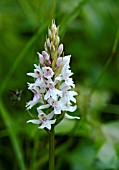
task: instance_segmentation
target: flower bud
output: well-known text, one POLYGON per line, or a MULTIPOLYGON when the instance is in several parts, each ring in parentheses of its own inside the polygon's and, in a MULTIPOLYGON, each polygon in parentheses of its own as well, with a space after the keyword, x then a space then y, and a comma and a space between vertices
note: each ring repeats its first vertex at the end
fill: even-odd
POLYGON ((39 56, 39 60, 40 64, 44 65, 44 59, 43 55, 41 55, 38 51, 37 53, 39 56))
POLYGON ((56 47, 58 47, 60 40, 59 36, 55 36, 55 42, 54 42, 56 47))
POLYGON ((48 50, 47 46, 46 41, 44 45, 45 51, 49 51, 48 50))
POLYGON ((55 23, 54 19, 52 22, 51 29, 55 34, 57 32, 57 28, 55 24, 55 23))
POLYGON ((42 51, 42 56, 47 60, 49 60, 50 56, 49 55, 46 51, 42 51))
POLYGON ((59 46, 60 39, 58 35, 57 38, 57 43, 59 46))
POLYGON ((54 32, 52 34, 52 41, 55 41, 55 36, 56 36, 54 32))
POLYGON ((61 57, 59 57, 56 62, 56 64, 57 68, 61 66, 62 64, 63 66, 63 58, 61 57))
POLYGON ((63 44, 60 44, 59 48, 58 46, 58 51, 57 52, 59 57, 62 53, 63 51, 63 44))
POLYGON ((51 49, 50 39, 48 39, 50 38, 46 39, 46 44, 48 49, 51 49))
POLYGON ((48 36, 50 39, 51 41, 52 39, 52 33, 50 29, 48 27, 48 36))
POLYGON ((51 43, 51 51, 55 51, 55 48, 53 40, 51 43))
POLYGON ((55 53, 55 46, 53 44, 52 49, 55 53))

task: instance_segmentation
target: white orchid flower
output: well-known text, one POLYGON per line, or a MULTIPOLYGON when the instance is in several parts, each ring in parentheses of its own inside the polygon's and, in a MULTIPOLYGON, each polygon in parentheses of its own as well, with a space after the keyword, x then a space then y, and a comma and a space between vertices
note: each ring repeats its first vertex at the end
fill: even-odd
POLYGON ((50 130, 51 130, 51 125, 55 123, 56 121, 56 119, 52 120, 51 119, 53 118, 54 114, 52 111, 50 114, 46 115, 42 110, 38 110, 38 118, 40 119, 36 119, 28 120, 27 123, 39 124, 40 126, 37 128, 44 129, 42 128, 46 128, 50 130))

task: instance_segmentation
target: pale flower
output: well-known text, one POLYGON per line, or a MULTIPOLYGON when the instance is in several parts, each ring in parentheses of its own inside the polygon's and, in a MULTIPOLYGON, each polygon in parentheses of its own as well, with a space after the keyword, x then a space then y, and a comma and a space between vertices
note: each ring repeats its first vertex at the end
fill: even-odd
POLYGON ((46 115, 42 110, 38 110, 38 117, 39 119, 28 120, 27 123, 39 124, 40 126, 37 128, 44 129, 42 128, 46 128, 50 130, 51 130, 51 125, 55 123, 56 121, 56 119, 52 120, 51 119, 53 118, 54 114, 52 111, 50 114, 46 115))
POLYGON ((56 63, 57 67, 58 67, 62 66, 62 70, 60 74, 57 78, 58 80, 59 76, 61 80, 64 80, 66 85, 69 86, 73 87, 74 89, 75 85, 72 79, 72 78, 69 77, 73 75, 74 74, 70 71, 72 70, 69 70, 70 66, 69 65, 70 61, 70 57, 72 56, 68 55, 68 56, 62 57, 60 57, 58 58, 56 63))
POLYGON ((59 67, 63 65, 63 57, 59 57, 56 62, 56 66, 59 67))
POLYGON ((71 89, 71 86, 66 84, 65 82, 61 84, 59 88, 60 88, 60 89, 63 93, 63 94, 67 92, 67 91, 71 89))
POLYGON ((36 85, 35 87, 34 83, 28 83, 28 87, 29 85, 28 89, 30 89, 34 94, 33 100, 30 101, 26 104, 27 110, 31 109, 32 107, 38 103, 43 103, 42 96, 42 95, 41 91, 42 93, 41 89, 39 89, 36 85))
POLYGON ((43 55, 44 59, 49 60, 50 56, 49 55, 46 51, 42 51, 42 57, 43 55))
POLYGON ((27 110, 31 109, 32 107, 38 103, 42 103, 42 96, 38 95, 39 96, 35 95, 34 94, 33 100, 30 101, 26 103, 27 110))
POLYGON ((55 81, 54 83, 50 78, 47 82, 48 86, 48 90, 45 95, 44 98, 46 100, 50 98, 51 96, 54 100, 58 100, 57 99, 59 95, 61 98, 62 95, 62 91, 59 90, 55 88, 55 86, 57 82, 55 81))
POLYGON ((47 86, 44 79, 36 79, 35 83, 33 84, 36 86, 40 88, 43 93, 45 91, 47 86))
POLYGON ((77 108, 76 104, 75 106, 72 106, 70 102, 69 104, 67 98, 63 97, 60 99, 60 101, 62 105, 62 111, 65 111, 74 112, 77 108))
POLYGON ((34 73, 27 73, 28 76, 31 76, 35 78, 40 78, 40 80, 43 76, 43 73, 41 68, 39 67, 41 66, 37 66, 35 63, 34 65, 36 69, 34 69, 34 73))
POLYGON ((72 106, 68 104, 66 105, 64 110, 71 112, 73 112, 77 109, 77 105, 73 106, 72 106))
POLYGON ((50 57, 49 55, 46 51, 42 51, 42 56, 38 51, 37 53, 39 56, 39 63, 44 66, 45 66, 45 60, 48 61, 49 64, 51 64, 50 57))
POLYGON ((68 66, 71 67, 69 66, 70 62, 71 55, 66 55, 68 56, 64 56, 63 59, 63 64, 68 66))
POLYGON ((75 104, 76 102, 76 100, 74 96, 78 95, 78 93, 74 91, 68 91, 64 93, 63 96, 64 99, 67 100, 67 103, 71 104, 70 101, 74 102, 75 104))
POLYGON ((44 77, 48 79, 53 77, 54 73, 52 69, 53 68, 48 67, 44 67, 42 68, 44 77))
POLYGON ((41 55, 38 51, 37 53, 39 56, 39 63, 42 65, 46 65, 44 63, 44 59, 43 55, 41 55))
POLYGON ((51 98, 50 99, 49 97, 48 102, 53 109, 54 110, 54 114, 61 114, 62 108, 62 103, 60 101, 56 101, 51 98))
POLYGON ((73 78, 66 78, 65 81, 66 85, 68 85, 74 88, 75 88, 75 85, 72 79, 73 78))
POLYGON ((69 56, 59 57, 58 58, 56 62, 57 67, 63 66, 67 66, 69 68, 71 66, 69 66, 71 55, 67 55, 69 56))

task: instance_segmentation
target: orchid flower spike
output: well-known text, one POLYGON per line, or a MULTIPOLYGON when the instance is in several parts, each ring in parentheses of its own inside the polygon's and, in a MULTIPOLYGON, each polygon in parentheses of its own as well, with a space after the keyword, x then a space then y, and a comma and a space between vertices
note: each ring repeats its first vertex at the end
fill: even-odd
POLYGON ((37 115, 38 113, 38 119, 28 120, 27 123, 39 124, 38 128, 42 129, 46 128, 50 131, 53 124, 54 126, 61 121, 58 120, 65 118, 72 119, 80 119, 79 117, 71 116, 66 113, 69 112, 74 112, 77 108, 76 104, 76 100, 75 96, 78 95, 72 88, 76 87, 71 76, 73 75, 73 74, 70 69, 70 61, 71 55, 66 56, 62 56, 62 54, 64 54, 63 50, 63 46, 62 42, 60 45, 60 39, 58 35, 59 29, 56 25, 54 20, 53 19, 51 26, 51 28, 48 28, 48 36, 44 45, 45 48, 41 53, 37 52, 39 58, 39 62, 38 65, 34 64, 35 68, 33 73, 27 73, 27 75, 33 77, 35 81, 34 83, 28 83, 28 89, 32 91, 34 96, 32 100, 31 100, 26 104, 27 110, 31 109, 36 105, 37 115))

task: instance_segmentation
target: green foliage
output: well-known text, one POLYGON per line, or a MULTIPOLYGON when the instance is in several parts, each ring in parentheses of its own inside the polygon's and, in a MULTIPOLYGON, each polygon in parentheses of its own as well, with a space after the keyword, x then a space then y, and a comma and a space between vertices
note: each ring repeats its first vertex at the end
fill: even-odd
POLYGON ((118 167, 118 157, 114 148, 113 145, 106 143, 105 144, 101 146, 100 150, 98 151, 97 158, 97 162, 99 169, 118 169, 119 165, 118 167))
POLYGON ((60 25, 60 29, 61 41, 64 45, 65 55, 72 54, 71 63, 71 67, 74 74, 74 80, 76 84, 76 89, 79 94, 77 100, 78 109, 74 114, 80 116, 81 120, 63 120, 60 124, 56 126, 56 136, 55 140, 56 150, 56 170, 64 169, 75 170, 118 170, 119 168, 119 108, 119 64, 119 24, 118 20, 119 12, 119 0, 104 1, 98 0, 52 0, 33 0, 0 0, 0 35, 1 39, 0 48, 0 118, 0 170, 31 170, 48 169, 48 136, 46 132, 42 130, 38 130, 36 125, 30 124, 25 124, 31 115, 35 115, 35 109, 28 113, 25 108, 26 101, 30 100, 32 96, 27 89, 27 82, 32 80, 25 75, 33 69, 33 64, 38 62, 37 51, 41 52, 46 36, 47 27, 51 24, 51 20, 55 17, 57 25, 60 25), (11 101, 10 90, 22 90, 21 101, 11 101))

